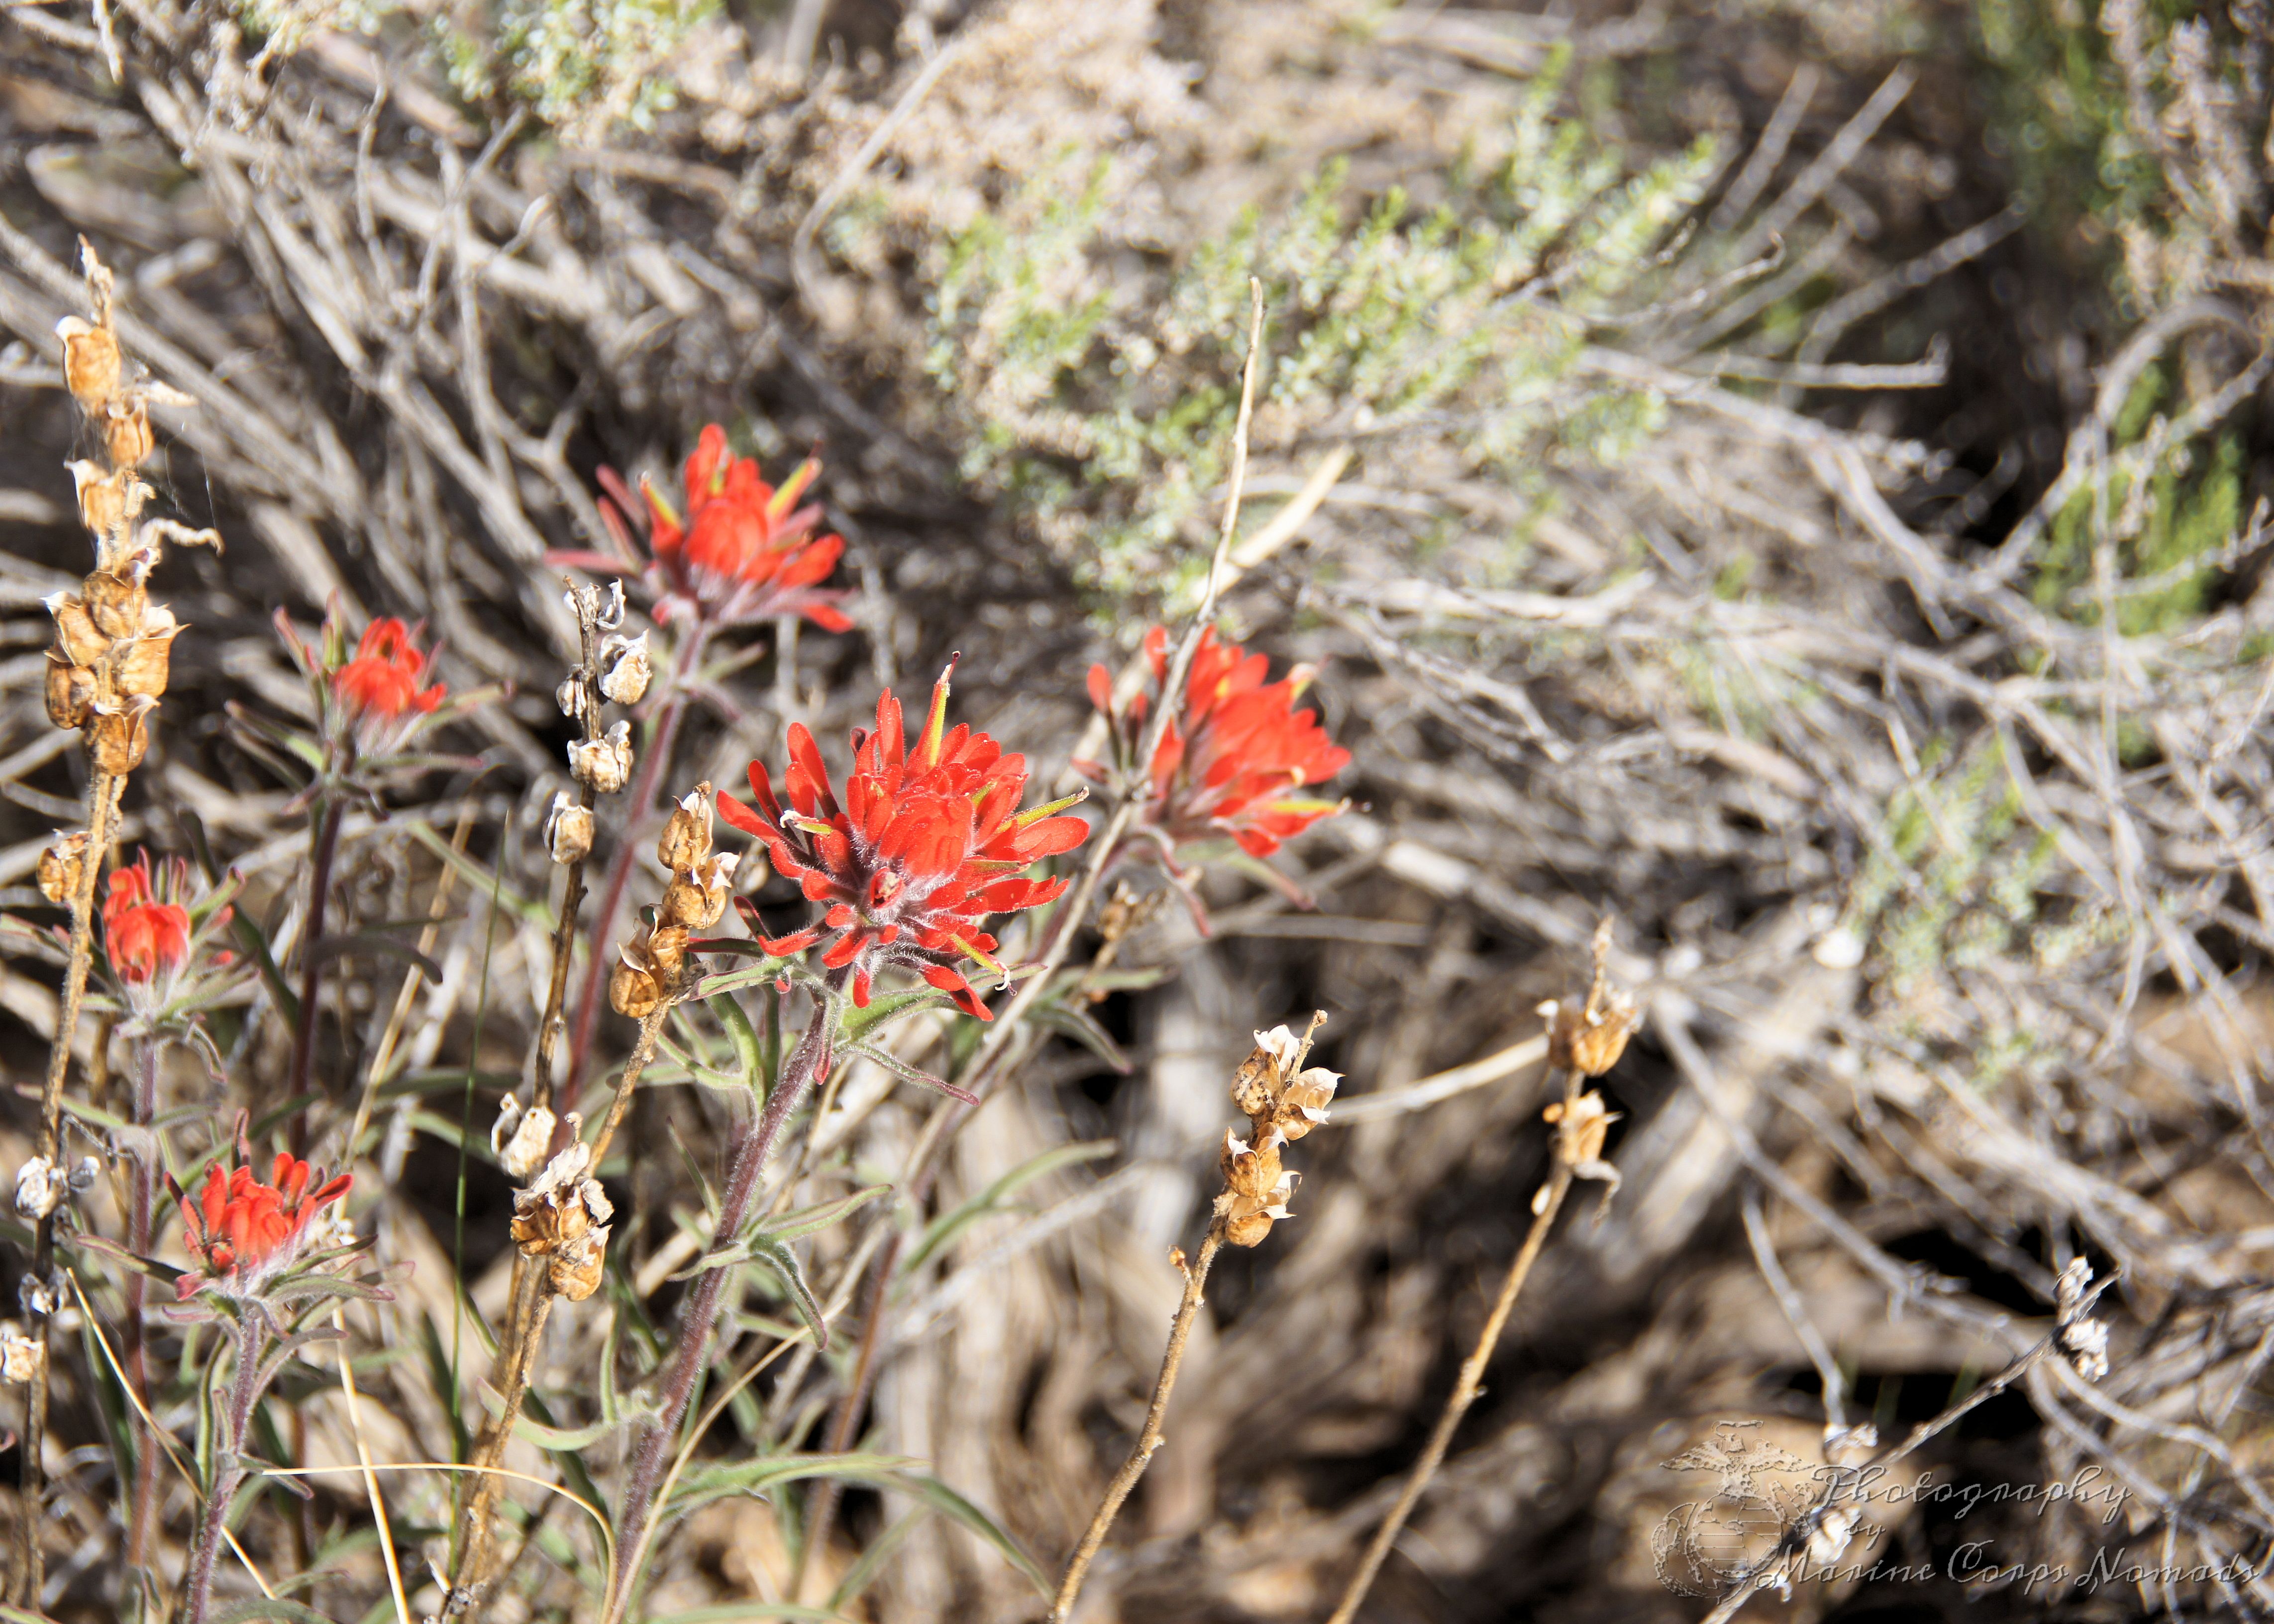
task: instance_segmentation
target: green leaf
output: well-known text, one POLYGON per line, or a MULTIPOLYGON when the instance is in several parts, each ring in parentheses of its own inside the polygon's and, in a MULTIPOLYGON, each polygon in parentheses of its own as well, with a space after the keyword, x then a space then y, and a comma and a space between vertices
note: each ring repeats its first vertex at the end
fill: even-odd
POLYGON ((889 1183, 864 1187, 840 1198, 759 1222, 753 1233, 757 1236, 782 1241, 803 1237, 840 1222, 853 1212, 893 1189, 889 1183))
POLYGON ((925 1462, 909 1457, 855 1453, 839 1455, 789 1453, 711 1466, 686 1474, 671 1497, 670 1514, 675 1516, 706 1502, 734 1495, 762 1495, 777 1486, 794 1481, 827 1477, 848 1478, 876 1484, 896 1482, 900 1473, 919 1470, 925 1462))
POLYGON ((279 1597, 273 1598, 260 1598, 238 1604, 209 1616, 212 1624, 249 1624, 252 1620, 288 1620, 291 1624, 333 1624, 328 1617, 305 1604, 279 1597))
POLYGON ((691 990, 691 996, 705 999, 722 994, 768 984, 781 977, 789 963, 787 959, 768 957, 754 966, 706 975, 697 981, 691 990))
MULTIPOLYGON (((232 936, 255 964, 288 1028, 297 1026, 299 1001, 275 962, 264 931, 245 908, 233 910, 230 925, 232 936)), ((225 878, 214 860, 202 821, 193 810, 177 807, 175 816, 189 836, 194 857, 209 886, 219 888, 225 878)), ((226 882, 233 885, 241 883, 241 877, 232 871, 226 882)))
POLYGON ((828 1325, 822 1310, 809 1287, 794 1256, 787 1244, 771 1238, 760 1237, 749 1242, 750 1260, 764 1264, 782 1282, 802 1320, 812 1329, 817 1348, 825 1351, 829 1346, 828 1325))
POLYGON ((1058 1169, 1098 1160, 1114 1154, 1118 1145, 1112 1139, 1073 1143, 1048 1149, 1010 1170, 960 1206, 934 1220, 901 1267, 903 1274, 912 1274, 972 1223, 997 1209, 1008 1197, 1025 1185, 1058 1169))
POLYGON ((1056 1591, 1052 1582, 1019 1543, 983 1511, 941 1480, 927 1474, 899 1473, 879 1486, 895 1487, 922 1500, 933 1510, 959 1523, 996 1548, 1013 1568, 1028 1579, 1041 1597, 1049 1600, 1056 1591))
POLYGON ((771 1082, 764 1065, 759 1035, 746 1012, 734 996, 721 993, 706 1000, 721 1022, 742 1069, 745 1080, 757 1100, 762 1103, 770 1091, 771 1082))
POLYGON ((1133 1064, 1121 1046, 1100 1026, 1088 1008, 1071 1001, 1046 1003, 1036 1008, 1031 1017, 1038 1025, 1079 1041, 1117 1073, 1126 1075, 1133 1071, 1133 1064))
POLYGON ((840 1032, 847 1043, 857 1043, 884 1026, 928 1007, 948 1005, 952 1001, 947 994, 928 986, 876 996, 865 1009, 847 1003, 840 1017, 840 1032))

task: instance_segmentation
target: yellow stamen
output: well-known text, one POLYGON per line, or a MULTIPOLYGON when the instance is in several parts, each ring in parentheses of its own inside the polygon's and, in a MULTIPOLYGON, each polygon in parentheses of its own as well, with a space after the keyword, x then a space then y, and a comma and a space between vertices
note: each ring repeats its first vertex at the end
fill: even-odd
POLYGON ((817 461, 809 457, 792 472, 767 502, 764 511, 769 521, 779 522, 790 509, 817 476, 819 469, 817 461))
POLYGON ((960 654, 952 657, 933 690, 930 708, 916 763, 920 770, 928 771, 937 764, 941 743, 945 729, 945 714, 950 688, 950 679, 960 654))

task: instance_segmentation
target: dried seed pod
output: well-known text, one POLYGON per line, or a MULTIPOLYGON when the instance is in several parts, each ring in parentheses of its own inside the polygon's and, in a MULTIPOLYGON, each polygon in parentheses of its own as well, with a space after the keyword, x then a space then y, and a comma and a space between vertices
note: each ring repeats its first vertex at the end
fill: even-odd
POLYGON ((545 1161, 555 1123, 552 1113, 540 1106, 528 1111, 501 1156, 501 1165, 509 1177, 517 1180, 528 1177, 545 1161))
POLYGON ((563 792, 557 792, 543 833, 550 861, 564 865, 578 861, 589 855, 593 844, 595 830, 594 813, 563 792))
POLYGON ((20 1166, 17 1177, 14 1197, 14 1207, 19 1217, 36 1222, 49 1216, 70 1192, 68 1172, 56 1167, 48 1157, 34 1155, 20 1166))
MULTIPOLYGON (((117 654, 114 664, 115 682, 120 693, 129 695, 144 695, 154 700, 165 693, 169 682, 171 643, 183 628, 177 622, 147 630, 117 654)), ((162 615, 170 623, 173 617, 162 609, 153 609, 145 622, 162 615)))
POLYGON ((44 1349, 40 1342, 24 1335, 17 1326, 11 1322, 0 1328, 0 1380, 19 1384, 28 1384, 39 1377, 43 1362, 44 1349))
POLYGON ((1224 1224, 1225 1240, 1231 1244, 1253 1247, 1266 1238, 1275 1221, 1291 1216, 1285 1204, 1295 1185, 1297 1175, 1283 1169, 1277 1146, 1270 1144, 1253 1147, 1228 1129, 1219 1162, 1226 1187, 1216 1199, 1214 1210, 1224 1224))
POLYGON ((39 854, 36 882, 43 897, 56 906, 68 906, 77 895, 83 877, 85 855, 89 838, 87 831, 57 831, 52 842, 39 854))
POLYGON ((153 492, 127 464, 107 470, 91 462, 81 460, 66 464, 72 476, 83 523, 101 538, 123 537, 153 492))
POLYGON ((100 327, 77 316, 66 316, 56 324, 56 331, 63 344, 64 380, 75 401, 90 414, 102 410, 120 389, 121 356, 116 333, 107 321, 100 327))
POLYGON ((57 627, 57 648, 71 664, 90 667, 108 654, 113 641, 98 628, 83 601, 76 595, 59 591, 43 600, 57 627))
POLYGON ((611 1006, 619 1013, 635 1019, 644 1019, 661 1004, 665 989, 660 981, 646 965, 635 961, 629 943, 620 949, 620 962, 612 972, 609 988, 611 1006))
POLYGON ((1342 1076, 1320 1066, 1298 1071, 1306 1044, 1283 1024, 1269 1032, 1254 1033, 1255 1047, 1237 1073, 1231 1094, 1236 1108, 1249 1117, 1258 1144, 1298 1140, 1328 1119, 1325 1108, 1333 1099, 1342 1076))
POLYGON ((712 785, 705 781, 678 803, 658 844, 657 853, 660 864, 674 875, 685 876, 710 857, 712 841, 712 785))
POLYGON ((106 448, 115 469, 132 470, 145 462, 154 449, 154 441, 149 422, 147 401, 133 395, 122 402, 115 402, 107 412, 103 424, 106 448))
POLYGON ((685 927, 659 923, 645 934, 645 959, 655 974, 668 985, 676 981, 684 966, 686 947, 690 934, 685 927))
POLYGON ((146 581, 150 556, 146 550, 122 569, 94 572, 86 578, 83 590, 85 605, 97 629, 113 641, 139 636, 148 604, 146 581))
POLYGON ((572 721, 580 721, 584 714, 584 681, 581 675, 572 673, 555 688, 556 705, 564 716, 572 721))
POLYGON ((649 688, 652 673, 646 634, 644 630, 636 639, 613 635, 605 639, 599 650, 599 690, 606 698, 618 704, 636 704, 649 688))
POLYGON ((511 1236, 523 1257, 549 1259, 547 1278, 551 1289, 576 1302, 589 1297, 599 1283, 614 1207, 598 1181, 589 1176, 591 1147, 580 1139, 551 1161, 531 1186, 516 1193, 511 1236))
POLYGON ((547 1264, 547 1279, 551 1290, 572 1302, 584 1302, 595 1293, 604 1275, 606 1245, 612 1230, 605 1226, 591 1229, 576 1242, 557 1249, 547 1264))
POLYGON ((151 740, 147 718, 157 702, 147 695, 133 695, 117 706, 98 703, 93 707, 84 733, 88 756, 97 770, 115 777, 132 772, 141 763, 151 740))
POLYGON ((620 720, 610 728, 606 737, 599 741, 574 741, 567 748, 571 776, 602 794, 618 792, 628 783, 634 761, 629 724, 620 720))
POLYGON ((719 852, 687 873, 675 876, 665 893, 659 912, 660 923, 705 931, 717 924, 723 916, 732 898, 732 877, 740 857, 735 853, 719 852))
POLYGON ((57 650, 48 650, 45 694, 47 714, 58 728, 75 729, 85 722, 95 695, 95 676, 89 668, 73 664, 57 650))

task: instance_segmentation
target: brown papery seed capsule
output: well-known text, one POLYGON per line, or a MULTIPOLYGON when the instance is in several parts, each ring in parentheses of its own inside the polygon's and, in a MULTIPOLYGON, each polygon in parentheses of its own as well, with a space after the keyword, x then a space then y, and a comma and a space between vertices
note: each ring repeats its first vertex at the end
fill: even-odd
POLYGON ((86 725, 85 736, 89 757, 97 770, 115 777, 129 774, 141 763, 151 740, 147 718, 156 703, 147 695, 136 695, 117 707, 96 706, 86 725))
POLYGON ((82 460, 66 465, 73 477, 83 523, 98 535, 108 538, 124 534, 153 492, 127 465, 107 472, 94 462, 82 460))
POLYGON ((553 862, 563 865, 578 861, 591 853, 594 838, 594 817, 591 810, 571 799, 566 792, 557 792, 543 833, 548 854, 553 862))
POLYGON ((57 728, 74 729, 85 723, 95 694, 94 673, 83 666, 74 665, 58 650, 49 650, 47 656, 45 697, 48 715, 57 728))
POLYGON ((712 846, 711 785, 705 781, 679 803, 658 844, 658 859, 664 868, 675 875, 685 876, 708 858, 712 846))
POLYGON ((56 623, 59 651, 72 664, 89 667, 108 655, 113 640, 100 631, 81 599, 73 594, 55 593, 43 601, 56 623))
POLYGON ((676 981, 684 965, 686 946, 690 932, 684 927, 665 923, 657 926, 647 934, 644 956, 654 974, 666 984, 676 981))
POLYGON ((106 447, 114 469, 131 470, 147 461, 155 447, 146 402, 138 399, 112 406, 104 421, 106 447))
MULTIPOLYGON (((177 623, 147 632, 129 644, 116 657, 114 666, 115 680, 120 693, 130 695, 143 695, 154 699, 164 695, 169 682, 171 643, 183 628, 177 623)), ((153 615, 165 613, 153 610, 153 615)))
POLYGON ((571 1302, 582 1302, 591 1297, 600 1285, 604 1272, 606 1242, 610 1231, 606 1227, 592 1231, 573 1246, 562 1250, 548 1262, 548 1282, 553 1291, 571 1302))
POLYGON ((609 989, 611 1006, 619 1013, 635 1019, 644 1019, 661 1003, 662 987, 654 975, 645 968, 625 960, 620 961, 612 973, 609 989))
POLYGON ((64 370, 66 384, 77 402, 91 414, 102 409, 118 391, 120 377, 120 351, 116 335, 108 326, 97 327, 77 316, 64 317, 56 328, 64 348, 64 370))
POLYGON ((52 842, 41 853, 37 866, 37 883, 43 897, 54 906, 68 906, 77 894, 83 874, 85 853, 90 837, 86 830, 68 832, 58 831, 52 842))
POLYGON ((142 631, 148 594, 139 569, 132 568, 116 571, 98 571, 89 575, 84 583, 84 604, 97 629, 114 640, 138 636, 142 631))

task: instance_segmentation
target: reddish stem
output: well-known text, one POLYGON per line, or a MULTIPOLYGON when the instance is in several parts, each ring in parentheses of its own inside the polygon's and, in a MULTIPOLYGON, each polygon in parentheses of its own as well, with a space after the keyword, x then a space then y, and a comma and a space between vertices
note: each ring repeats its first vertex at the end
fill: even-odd
MULTIPOLYGON (((617 1549, 625 1553, 627 1564, 607 1612, 606 1624, 617 1624, 625 1615, 656 1509, 654 1499, 706 1359, 706 1345, 719 1312, 724 1288, 734 1271, 731 1267, 709 1270, 697 1278, 682 1306, 676 1346, 662 1385, 663 1409, 639 1434, 620 1498, 617 1549)), ((790 1116, 832 1062, 836 999, 850 975, 849 968, 830 973, 831 998, 821 1003, 777 1080, 757 1124, 735 1145, 713 1232, 715 1244, 724 1244, 739 1233, 750 1212, 767 1161, 790 1116)))
MULTIPOLYGON (((327 796, 319 816, 311 868, 309 901, 301 947, 302 957, 298 1017, 294 1032, 286 1098, 297 1101, 307 1092, 312 1066, 312 1056, 319 1017, 319 999, 324 960, 320 950, 324 936, 330 881, 343 823, 343 802, 336 796, 327 796)), ((290 1137, 297 1154, 305 1154, 306 1115, 305 1104, 294 1110, 290 1137)))

